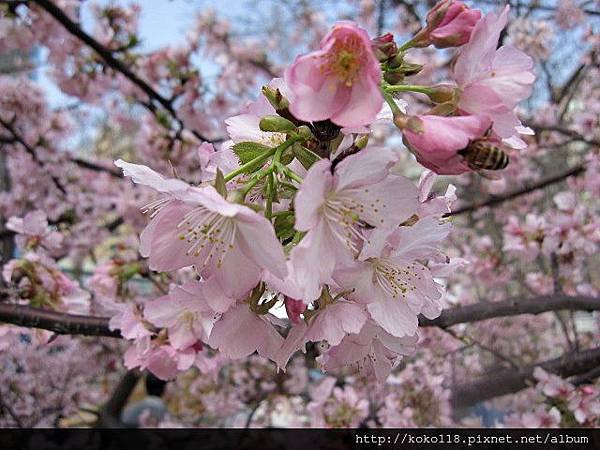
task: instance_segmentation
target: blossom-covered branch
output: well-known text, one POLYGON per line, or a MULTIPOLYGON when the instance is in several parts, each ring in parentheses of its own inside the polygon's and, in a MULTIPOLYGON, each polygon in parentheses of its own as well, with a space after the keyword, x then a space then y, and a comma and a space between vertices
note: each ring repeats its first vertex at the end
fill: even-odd
MULTIPOLYGON (((28 144, 11 123, 9 123, 0 118, 0 124, 10 133, 10 137, 4 142, 0 142, 0 144, 19 143, 43 169, 44 166, 44 162, 40 160, 35 150, 35 146, 28 144)), ((122 178, 122 174, 110 167, 106 167, 79 157, 69 156, 68 161, 73 163, 80 167, 98 172, 104 172, 116 178, 122 178)), ((60 183, 57 177, 52 176, 52 178, 58 189, 64 192, 64 188, 60 183)))
MULTIPOLYGON (((180 130, 184 129, 184 123, 178 116, 173 106, 172 101, 164 97, 145 81, 132 71, 130 67, 114 56, 113 52, 104 46, 83 30, 78 24, 71 20, 67 14, 53 2, 49 0, 31 0, 36 4, 42 8, 59 22, 72 34, 94 50, 104 61, 111 68, 119 72, 145 93, 149 98, 151 102, 140 102, 146 107, 155 114, 156 112, 156 107, 152 102, 156 102, 166 110, 178 124, 180 130)), ((210 142, 212 141, 197 130, 190 130, 197 138, 203 141, 210 142)))
POLYGON ((549 372, 564 378, 585 373, 600 365, 600 346, 572 354, 567 354, 557 358, 543 361, 514 370, 515 369, 505 369, 489 373, 475 381, 456 386, 453 391, 452 401, 455 408, 465 408, 486 400, 516 392, 531 386, 534 379, 533 374, 536 367, 540 367, 549 372))

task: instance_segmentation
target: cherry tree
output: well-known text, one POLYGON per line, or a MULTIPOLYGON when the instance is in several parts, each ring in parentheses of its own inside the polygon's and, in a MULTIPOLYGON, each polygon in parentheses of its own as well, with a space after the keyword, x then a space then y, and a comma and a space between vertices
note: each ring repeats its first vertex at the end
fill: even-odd
POLYGON ((0 134, 2 274, 0 289, 0 355, 5 367, 0 385, 0 425, 115 425, 141 374, 149 373, 168 382, 169 416, 147 426, 210 426, 425 427, 454 425, 597 426, 600 419, 598 324, 599 163, 598 12, 589 2, 522 2, 515 8, 497 2, 444 0, 434 3, 389 0, 344 2, 323 11, 315 2, 286 3, 242 21, 229 12, 199 8, 192 29, 173 45, 146 52, 140 32, 141 5, 93 4, 71 0, 0 1, 0 52, 13 60, 10 70, 0 76, 0 134), (31 55, 43 51, 46 77, 73 105, 52 106, 42 82, 29 77, 31 55), (83 9, 91 14, 90 24, 80 21, 83 9), (493 421, 472 409, 482 406, 493 421))

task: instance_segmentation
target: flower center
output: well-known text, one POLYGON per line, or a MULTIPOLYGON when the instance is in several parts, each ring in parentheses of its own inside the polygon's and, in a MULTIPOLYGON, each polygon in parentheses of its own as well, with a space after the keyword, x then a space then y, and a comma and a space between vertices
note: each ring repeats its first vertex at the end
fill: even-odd
POLYGON ((421 280, 422 276, 418 271, 419 265, 415 263, 400 266, 393 261, 387 258, 378 258, 371 261, 374 266, 374 281, 389 295, 394 299, 401 295, 405 299, 407 292, 416 290, 416 287, 409 281, 413 277, 421 280))
POLYGON ((360 39, 356 36, 351 35, 343 38, 337 38, 331 49, 327 54, 321 68, 322 73, 335 76, 347 87, 351 87, 366 61, 366 56, 364 47, 360 39))
POLYGON ((361 226, 360 213, 364 211, 363 207, 360 203, 349 197, 345 197, 341 195, 330 195, 326 200, 323 207, 323 212, 325 217, 333 226, 330 227, 334 234, 343 242, 344 242, 351 251, 358 253, 357 241, 364 241, 366 240, 361 231, 361 226))
POLYGON ((185 228, 185 232, 180 235, 179 238, 186 241, 191 244, 185 254, 204 258, 202 265, 203 266, 216 261, 217 268, 220 268, 226 255, 229 250, 234 248, 236 229, 235 221, 229 218, 209 210, 203 206, 199 206, 188 212, 177 226, 177 228, 185 228))

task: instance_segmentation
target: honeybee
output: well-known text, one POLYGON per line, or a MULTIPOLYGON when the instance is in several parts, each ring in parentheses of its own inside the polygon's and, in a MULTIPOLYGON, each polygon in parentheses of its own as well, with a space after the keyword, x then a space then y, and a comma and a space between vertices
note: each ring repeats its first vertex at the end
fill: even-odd
POLYGON ((484 138, 475 140, 471 142, 463 149, 458 152, 464 159, 471 169, 478 171, 479 170, 501 170, 507 167, 509 162, 509 158, 505 151, 497 144, 484 137, 484 138))

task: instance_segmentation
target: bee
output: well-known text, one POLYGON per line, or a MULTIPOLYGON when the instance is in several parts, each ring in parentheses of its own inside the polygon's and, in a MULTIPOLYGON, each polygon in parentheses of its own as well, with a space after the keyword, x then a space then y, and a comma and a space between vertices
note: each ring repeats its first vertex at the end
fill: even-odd
POLYGON ((505 151, 497 144, 484 137, 470 142, 466 147, 458 152, 464 159, 470 168, 476 171, 485 170, 490 170, 492 171, 505 169, 509 162, 509 158, 505 151))

